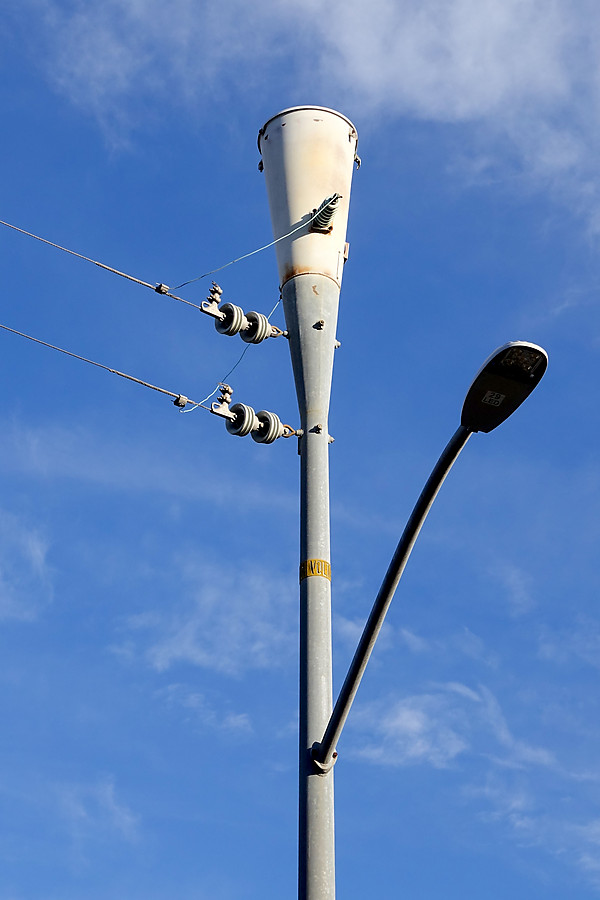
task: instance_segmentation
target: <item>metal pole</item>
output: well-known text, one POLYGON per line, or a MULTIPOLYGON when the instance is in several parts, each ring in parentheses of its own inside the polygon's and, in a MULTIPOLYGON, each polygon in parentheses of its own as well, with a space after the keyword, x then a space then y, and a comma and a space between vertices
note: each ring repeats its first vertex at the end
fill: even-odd
POLYGON ((299 900, 335 900, 334 813, 333 770, 324 771, 312 761, 311 748, 324 732, 332 707, 331 587, 329 506, 328 417, 339 296, 338 284, 324 275, 298 275, 287 282, 283 289, 283 298, 303 433, 300 442, 301 469, 300 604, 299 863, 299 900))
POLYGON ((404 530, 375 601, 329 722, 319 745, 315 747, 313 753, 314 761, 326 768, 331 764, 336 745, 344 725, 387 612, 417 537, 442 484, 472 432, 461 424, 442 453, 420 495, 404 530))
POLYGON ((288 108, 267 121, 260 131, 258 141, 269 201, 277 261, 302 429, 299 446, 301 461, 299 783, 299 900, 335 900, 333 772, 314 763, 310 749, 321 738, 332 709, 331 580, 329 522, 328 419, 339 298, 344 262, 347 257, 346 230, 352 177, 358 137, 352 122, 340 113, 320 107, 309 106, 288 108))

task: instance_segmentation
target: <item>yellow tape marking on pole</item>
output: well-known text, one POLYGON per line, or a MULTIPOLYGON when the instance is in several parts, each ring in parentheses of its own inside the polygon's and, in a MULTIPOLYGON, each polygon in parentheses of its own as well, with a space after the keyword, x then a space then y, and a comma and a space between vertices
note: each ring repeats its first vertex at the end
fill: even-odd
POLYGON ((331 581, 331 567, 328 561, 320 559, 310 559, 305 561, 301 562, 300 567, 299 578, 300 582, 310 576, 321 576, 331 581))

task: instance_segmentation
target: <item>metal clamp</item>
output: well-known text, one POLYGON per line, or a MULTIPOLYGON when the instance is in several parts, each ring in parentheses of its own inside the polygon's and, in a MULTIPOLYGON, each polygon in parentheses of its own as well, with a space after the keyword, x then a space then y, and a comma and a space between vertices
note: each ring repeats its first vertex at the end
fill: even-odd
POLYGON ((332 769, 337 759, 338 755, 337 751, 334 751, 329 762, 327 763, 323 763, 317 759, 319 748, 321 746, 319 742, 315 742, 312 746, 309 752, 309 755, 312 766, 317 770, 317 774, 322 775, 328 774, 332 769))
POLYGON ((201 302, 201 311, 218 321, 222 321, 226 315, 219 309, 218 305, 223 292, 221 287, 213 281, 211 289, 206 300, 201 302))
POLYGON ((224 383, 219 384, 220 393, 216 401, 212 402, 210 409, 211 413, 231 421, 235 420, 236 416, 230 411, 229 406, 231 402, 233 390, 230 386, 224 383))

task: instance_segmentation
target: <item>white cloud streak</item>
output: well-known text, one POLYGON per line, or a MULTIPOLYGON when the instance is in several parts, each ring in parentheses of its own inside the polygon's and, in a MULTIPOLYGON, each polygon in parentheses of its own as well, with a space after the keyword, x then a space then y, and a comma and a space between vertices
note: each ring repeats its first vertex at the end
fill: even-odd
POLYGON ((469 798, 483 801, 489 808, 478 816, 485 823, 493 823, 505 828, 520 846, 536 846, 565 862, 580 873, 587 882, 596 888, 600 888, 600 819, 589 818, 573 809, 573 798, 568 798, 569 804, 548 806, 547 796, 540 801, 539 793, 520 778, 499 777, 499 773, 488 774, 484 783, 477 786, 470 785, 464 793, 469 798))
POLYGON ((355 717, 357 726, 361 728, 367 727, 376 733, 378 739, 370 742, 359 751, 359 755, 379 764, 400 766, 425 763, 437 768, 445 768, 460 754, 466 751, 469 745, 464 735, 468 728, 463 711, 455 705, 446 703, 443 694, 423 694, 405 698, 387 705, 377 704, 359 712, 355 717))
POLYGON ((531 588, 531 578, 523 569, 510 563, 497 566, 491 571, 491 575, 496 576, 505 586, 508 605, 511 616, 516 618, 525 615, 535 607, 535 600, 531 588))
POLYGON ((51 571, 46 560, 48 549, 48 543, 37 528, 33 527, 13 514, 0 510, 0 620, 13 620, 30 621, 36 618, 39 612, 52 598, 51 571))
POLYGON ((525 742, 514 738, 510 730, 497 700, 487 688, 480 686, 479 692, 484 705, 484 716, 491 731, 504 750, 506 755, 501 759, 501 763, 509 766, 520 767, 528 765, 551 766, 555 765, 554 755, 544 748, 536 747, 525 742))
POLYGON ((238 739, 242 736, 252 734, 252 728, 250 717, 245 713, 224 712, 216 709, 203 694, 181 683, 173 683, 157 692, 158 697, 164 700, 168 706, 177 707, 183 710, 186 718, 204 728, 235 734, 238 739))
POLYGON ((368 731, 375 736, 358 751, 360 755, 380 764, 398 766, 425 764, 444 769, 464 754, 488 759, 493 766, 520 769, 530 767, 556 767, 554 755, 544 748, 536 747, 514 737, 508 725, 497 700, 488 688, 481 686, 476 691, 458 682, 449 682, 428 692, 396 700, 389 699, 357 709, 354 723, 359 731, 368 731), (489 737, 495 744, 493 752, 489 752, 489 737))
POLYGON ((515 167, 568 194, 572 202, 592 215, 599 194, 595 163, 600 135, 600 83, 597 54, 600 31, 600 9, 589 0, 414 0, 375 0, 367 6, 359 0, 306 0, 293 4, 264 0, 251 6, 238 0, 195 4, 188 0, 108 0, 104 4, 66 3, 59 0, 29 0, 21 14, 42 21, 46 72, 56 88, 98 119, 116 137, 138 121, 160 99, 190 107, 232 95, 250 97, 272 72, 294 97, 301 86, 304 98, 320 100, 325 84, 332 100, 360 117, 408 117, 437 123, 477 125, 483 139, 478 151, 470 153, 470 174, 479 179, 510 157, 515 167))
POLYGON ((551 662, 563 664, 574 658, 596 668, 600 668, 600 622, 590 617, 579 616, 570 628, 559 630, 543 627, 540 634, 538 655, 541 659, 551 662))
POLYGON ((439 656, 443 654, 450 657, 463 656, 490 668, 495 668, 499 665, 497 655, 488 650, 483 640, 464 625, 461 630, 447 635, 442 638, 430 637, 426 639, 406 627, 398 629, 398 638, 413 654, 420 654, 433 653, 439 656))
POLYGON ((3 422, 4 441, 0 451, 0 469, 7 473, 15 472, 44 481, 63 479, 115 491, 139 493, 150 491, 186 501, 208 500, 211 504, 228 505, 235 502, 236 508, 283 510, 296 510, 296 497, 282 489, 265 496, 264 489, 232 474, 226 479, 203 479, 197 477, 203 466, 210 467, 210 458, 195 457, 192 464, 183 451, 178 457, 171 454, 169 466, 165 466, 163 453, 155 446, 149 448, 147 441, 113 440, 101 439, 93 429, 77 425, 29 427, 16 426, 10 422, 3 422))
POLYGON ((89 840, 94 841, 101 837, 112 840, 115 836, 129 842, 136 840, 138 835, 138 819, 133 813, 117 796, 114 780, 111 776, 89 783, 64 784, 57 788, 59 808, 77 845, 89 840))
POLYGON ((189 664, 232 675, 238 675, 246 670, 278 667, 296 652, 296 634, 297 618, 295 585, 290 580, 250 565, 237 565, 234 570, 212 564, 187 564, 183 566, 185 601, 174 611, 151 612, 130 618, 127 622, 128 630, 142 639, 137 642, 144 645, 143 654, 153 668, 162 673, 178 664, 189 664))

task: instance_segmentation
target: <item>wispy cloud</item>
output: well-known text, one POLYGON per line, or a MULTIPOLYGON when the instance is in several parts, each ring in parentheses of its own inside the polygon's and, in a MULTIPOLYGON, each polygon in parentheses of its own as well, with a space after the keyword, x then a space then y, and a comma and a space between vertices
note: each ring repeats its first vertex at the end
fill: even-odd
POLYGON ((529 765, 555 766, 555 759, 552 753, 544 748, 536 747, 514 737, 510 730, 497 700, 486 687, 480 686, 479 693, 483 702, 484 720, 503 749, 505 754, 498 760, 504 765, 519 767, 529 765))
POLYGON ((47 561, 48 543, 39 530, 12 514, 0 509, 0 619, 32 620, 36 617, 40 609, 52 599, 51 571, 47 561))
POLYGON ((520 846, 535 846, 567 863, 587 882, 596 888, 600 887, 600 820, 590 817, 580 810, 581 805, 568 796, 549 807, 546 794, 542 794, 524 780, 521 773, 516 777, 495 772, 488 774, 483 783, 466 787, 463 794, 470 800, 483 801, 486 808, 479 813, 480 821, 504 828, 520 846))
POLYGON ((542 628, 540 633, 538 654, 541 659, 557 663, 563 664, 574 658, 596 668, 600 668, 600 622, 590 617, 579 616, 570 628, 560 630, 552 629, 546 626, 542 628))
POLYGON ((425 638, 414 631, 405 627, 399 628, 396 633, 399 640, 411 652, 417 654, 434 653, 438 656, 442 654, 450 657, 463 656, 490 668, 495 668, 498 664, 498 657, 486 647, 485 642, 476 634, 464 625, 460 630, 441 637, 429 636, 425 638))
POLYGON ((113 777, 105 777, 90 783, 65 783, 56 788, 59 808, 75 843, 79 848, 89 840, 107 839, 112 840, 116 837, 129 842, 136 840, 138 835, 138 817, 118 798, 113 777))
POLYGON ((490 573, 498 578, 505 585, 507 602, 510 613, 513 617, 519 617, 531 611, 535 605, 535 600, 532 590, 532 581, 529 575, 521 567, 508 563, 496 565, 490 573))
POLYGON ((20 426, 8 421, 2 423, 4 438, 0 452, 0 467, 7 473, 14 472, 42 480, 63 479, 117 491, 140 492, 151 491, 183 500, 205 500, 221 505, 235 503, 236 508, 264 508, 268 505, 273 510, 296 510, 296 497, 282 489, 266 495, 260 487, 232 474, 226 479, 198 478, 203 465, 209 466, 210 460, 196 457, 193 462, 183 453, 178 457, 171 454, 169 466, 165 465, 164 456, 156 446, 149 449, 145 440, 100 440, 92 428, 74 425, 20 426))
MULTIPOLYGON (((333 632, 337 640, 340 640, 347 648, 352 650, 356 649, 366 623, 366 618, 348 618, 344 616, 339 612, 335 612, 333 622, 333 632)), ((378 650, 384 650, 392 646, 394 629, 389 623, 384 622, 377 641, 378 650)))
POLYGON ((429 642, 412 631, 406 628, 401 628, 399 631, 400 638, 413 653, 422 653, 427 651, 431 648, 429 642))
POLYGON ((243 2, 193 4, 190 0, 109 0, 101 5, 67 4, 58 0, 29 0, 20 13, 41 22, 46 70, 54 85, 74 103, 93 114, 116 139, 148 112, 150 99, 196 106, 212 98, 252 93, 274 71, 291 96, 310 93, 319 103, 327 84, 327 102, 339 103, 362 117, 403 116, 450 125, 475 125, 467 167, 477 179, 523 172, 568 194, 572 203, 588 211, 594 228, 599 186, 595 168, 600 132, 600 87, 596 62, 600 9, 588 0, 575 4, 565 0, 451 0, 443 5, 435 0, 376 0, 368 6, 358 0, 306 0, 292 5, 270 0, 249 6, 243 2))
POLYGON ((536 803, 533 793, 524 782, 522 778, 514 778, 508 779, 497 772, 488 772, 483 783, 467 785, 463 790, 464 795, 485 802, 487 808, 478 815, 485 821, 504 822, 512 829, 520 833, 527 829, 531 834, 536 808, 536 803))
POLYGON ((459 794, 472 806, 472 814, 490 828, 502 830, 518 847, 537 847, 567 864, 587 883, 600 888, 600 821, 595 813, 597 805, 596 776, 571 772, 560 763, 551 749, 536 745, 515 735, 496 697, 486 686, 470 687, 459 681, 430 685, 429 691, 396 700, 392 698, 360 708, 352 720, 354 754, 378 765, 405 767, 418 765, 452 770, 459 794), (360 736, 369 735, 365 742, 360 736))
POLYGON ((437 768, 446 767, 463 754, 488 759, 491 765, 512 768, 551 767, 556 765, 553 754, 545 748, 534 746, 513 736, 497 700, 488 688, 481 686, 475 690, 457 681, 435 686, 434 690, 396 700, 388 699, 359 709, 355 717, 354 726, 360 731, 367 730, 376 736, 358 750, 358 754, 385 765, 429 764, 437 768))
POLYGON ((157 671, 165 671, 178 664, 190 664, 237 676, 247 669, 278 667, 296 651, 296 591, 293 581, 251 565, 237 565, 234 570, 221 568, 211 563, 197 564, 184 563, 183 568, 183 602, 173 611, 154 611, 129 618, 125 626, 148 661, 157 671))
POLYGON ((169 706, 182 709, 188 719, 204 728, 232 733, 238 737, 253 732, 249 714, 217 710, 203 694, 183 684, 173 683, 157 692, 158 697, 163 700, 169 706))
POLYGON ((425 694, 402 699, 385 707, 381 704, 362 711, 356 716, 358 728, 369 724, 378 737, 359 749, 359 755, 379 764, 394 765, 429 764, 436 768, 445 768, 469 746, 464 733, 468 730, 461 708, 445 703, 442 695, 425 694))

